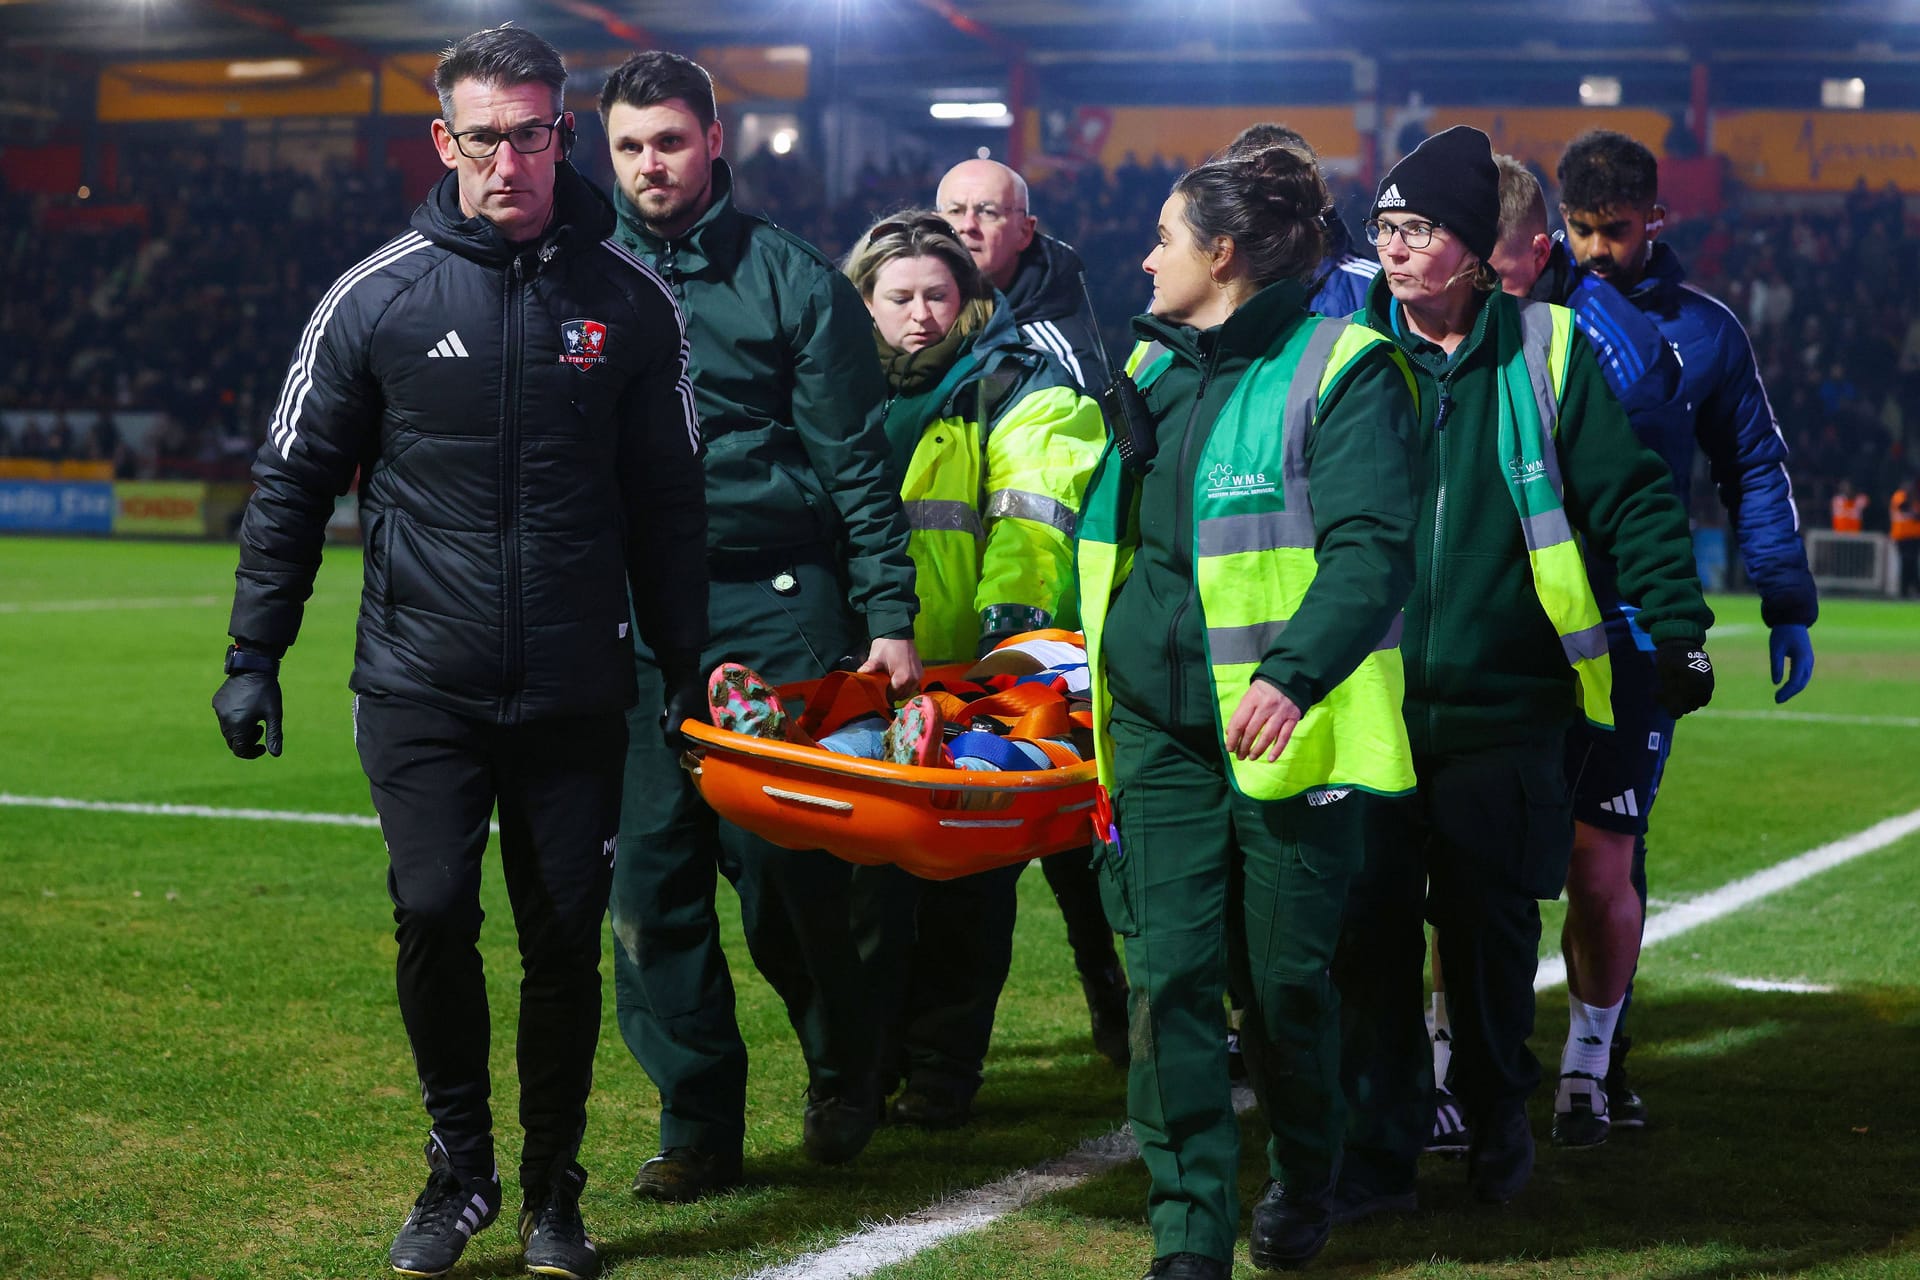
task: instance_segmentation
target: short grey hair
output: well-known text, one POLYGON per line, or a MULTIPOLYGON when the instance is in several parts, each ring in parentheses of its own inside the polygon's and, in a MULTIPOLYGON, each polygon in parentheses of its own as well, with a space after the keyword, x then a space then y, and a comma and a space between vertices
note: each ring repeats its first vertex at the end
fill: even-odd
POLYGON ((453 90, 461 82, 471 80, 485 84, 509 87, 531 83, 543 84, 551 90, 555 116, 564 111, 564 90, 567 74, 562 56, 550 43, 530 31, 507 25, 471 33, 443 51, 436 68, 434 85, 438 95, 443 119, 451 125, 454 119, 453 90))
POLYGON ((1549 225, 1544 193, 1537 177, 1515 157, 1496 153, 1494 159, 1499 175, 1500 212, 1498 230, 1501 242, 1522 233, 1528 237, 1548 231, 1549 225))

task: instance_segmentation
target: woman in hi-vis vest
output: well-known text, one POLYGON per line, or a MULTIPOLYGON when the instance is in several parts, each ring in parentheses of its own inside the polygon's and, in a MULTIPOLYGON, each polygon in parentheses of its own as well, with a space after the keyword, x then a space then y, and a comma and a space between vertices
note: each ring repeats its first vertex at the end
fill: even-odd
MULTIPOLYGON (((919 602, 914 639, 927 664, 971 662, 1014 634, 1072 625, 1072 539, 1075 517, 1105 436, 1100 412, 1056 357, 1024 342, 1010 306, 979 271, 965 244, 945 220, 931 211, 905 211, 875 225, 853 246, 844 269, 873 315, 876 347, 888 381, 885 424, 891 468, 906 513, 919 602)), ((943 881, 926 881, 894 866, 859 866, 853 875, 853 916, 863 965, 880 1011, 878 1070, 883 1093, 902 1083, 887 1112, 892 1121, 939 1130, 965 1124, 980 1084, 998 999, 1010 968, 1019 864, 943 881)), ((936 759, 941 743, 937 728, 921 739, 936 759)))
POLYGON ((1230 1098, 1223 998, 1230 986, 1245 1006, 1240 1045, 1270 1130, 1265 1154, 1270 1181, 1253 1213, 1251 1256, 1259 1268, 1300 1266, 1324 1248, 1343 1121, 1337 1054, 1339 1007, 1328 976, 1350 878, 1360 865, 1366 793, 1399 794, 1414 785, 1401 708, 1400 609, 1410 587, 1412 512, 1405 440, 1414 418, 1410 373, 1390 343, 1365 327, 1307 312, 1308 283, 1323 256, 1331 198, 1309 155, 1283 146, 1205 164, 1182 177, 1165 203, 1145 269, 1155 280, 1149 314, 1136 319, 1131 412, 1109 409, 1116 442, 1103 457, 1081 515, 1078 555, 1082 620, 1089 648, 1100 781, 1096 857, 1110 922, 1123 935, 1133 1001, 1128 1113, 1152 1181, 1149 1208, 1157 1279, 1202 1280, 1228 1276, 1235 1243, 1240 1125, 1230 1098))
MULTIPOLYGON (((1345 1007, 1342 1070, 1353 1106, 1333 1212, 1339 1222, 1416 1206, 1417 1157, 1433 1131, 1432 1054, 1422 1015, 1423 917, 1437 927, 1452 1048, 1450 1085, 1471 1126, 1466 1174, 1476 1200, 1504 1204, 1528 1184, 1536 1151, 1524 1103, 1540 1082, 1540 1065, 1526 1045, 1533 1028, 1541 901, 1556 898, 1568 879, 1575 838, 1570 780, 1586 763, 1567 735, 1578 716, 1612 731, 1615 670, 1584 557, 1607 556, 1655 651, 1644 676, 1660 706, 1675 718, 1703 705, 1712 693, 1712 668, 1702 646, 1712 615, 1702 599, 1686 520, 1667 463, 1639 441, 1567 308, 1506 296, 1487 261, 1498 241, 1499 175, 1486 134, 1459 126, 1430 137, 1383 177, 1366 230, 1383 263, 1360 317, 1395 341, 1418 380, 1420 417, 1411 452, 1417 500, 1416 581, 1405 612, 1406 719, 1420 785, 1416 796, 1376 806, 1363 873, 1354 882, 1336 977, 1345 1007)), ((1555 1132, 1564 1145, 1585 1145, 1604 1137, 1609 1010, 1581 1003, 1556 1094, 1555 1132)), ((1579 874, 1625 881, 1624 864, 1596 857, 1579 874)), ((1592 966, 1569 952, 1576 977, 1591 978, 1592 966)))

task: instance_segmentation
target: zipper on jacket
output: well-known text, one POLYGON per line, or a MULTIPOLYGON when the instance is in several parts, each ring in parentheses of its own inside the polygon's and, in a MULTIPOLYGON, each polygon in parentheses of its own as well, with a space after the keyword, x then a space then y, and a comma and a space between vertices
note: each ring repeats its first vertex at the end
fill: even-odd
MULTIPOLYGON (((1433 687, 1435 643, 1437 634, 1444 523, 1447 491, 1448 437, 1444 427, 1453 403, 1450 392, 1452 373, 1451 367, 1445 375, 1435 379, 1439 394, 1434 425, 1438 480, 1427 586, 1427 633, 1422 665, 1425 682, 1430 693, 1433 687)), ((1427 709, 1429 742, 1438 740, 1438 717, 1435 701, 1429 696, 1427 709)))
MULTIPOLYGON (((1184 550, 1186 567, 1191 570, 1193 565, 1191 520, 1192 486, 1189 470, 1201 407, 1216 366, 1218 347, 1217 342, 1202 367, 1200 380, 1186 426, 1174 479, 1176 486, 1176 503, 1173 529, 1176 554, 1184 550)), ((1169 726, 1180 726, 1183 713, 1180 654, 1178 648, 1179 627, 1189 606, 1198 598, 1197 575, 1189 571, 1188 586, 1172 615, 1167 642, 1169 682, 1168 720, 1169 726)))
POLYGON ((523 256, 515 255, 508 273, 504 302, 504 364, 500 446, 500 509, 503 556, 503 679, 499 723, 516 724, 524 669, 524 638, 521 631, 520 497, 520 421, 524 351, 522 292, 525 281, 523 256))
POLYGON ((672 295, 681 309, 683 321, 687 310, 682 278, 677 268, 677 244, 672 241, 666 241, 661 256, 662 274, 672 295))

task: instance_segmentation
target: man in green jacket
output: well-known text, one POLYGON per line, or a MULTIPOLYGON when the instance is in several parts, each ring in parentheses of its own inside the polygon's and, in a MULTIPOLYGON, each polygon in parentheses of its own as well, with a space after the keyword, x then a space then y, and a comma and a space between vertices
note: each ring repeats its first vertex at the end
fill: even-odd
MULTIPOLYGON (((684 313, 695 401, 706 446, 712 629, 702 671, 725 659, 744 662, 778 683, 816 677, 864 651, 866 670, 887 672, 897 697, 917 686, 921 666, 911 637, 916 604, 901 503, 887 473, 879 410, 885 393, 865 307, 847 282, 812 246, 734 207, 710 76, 697 63, 657 50, 634 55, 605 82, 600 103, 616 173, 617 241, 665 281, 684 313)), ((746 938, 756 965, 784 1000, 810 1067, 804 1146, 820 1162, 847 1161, 863 1148, 876 1125, 873 1019, 849 922, 850 866, 826 854, 782 851, 722 821, 701 802, 673 752, 651 733, 635 733, 629 754, 612 904, 618 1021, 625 1041, 662 1094, 661 1154, 643 1164, 632 1188, 642 1198, 689 1201, 740 1178, 747 1063, 714 907, 718 872, 738 889, 746 938)), ((641 720, 662 714, 662 674, 644 647, 638 656, 641 720)), ((672 721, 707 715, 704 706, 667 706, 672 721)))
POLYGON ((1422 1014, 1423 913, 1437 926, 1453 1036, 1452 1087, 1473 1125, 1468 1174, 1477 1199, 1500 1204, 1517 1194, 1531 1175, 1534 1145, 1523 1107, 1540 1074, 1526 1041, 1533 1028, 1540 900, 1559 896, 1571 854, 1572 818, 1562 741, 1577 716, 1612 727, 1606 637, 1580 555, 1581 542, 1618 563, 1620 583, 1655 642, 1662 702, 1679 716, 1711 697, 1712 667, 1701 647, 1711 619, 1695 572, 1687 523, 1663 462, 1638 441, 1566 309, 1505 296, 1486 261, 1497 239, 1498 175, 1486 135, 1458 127, 1430 138, 1385 176, 1367 230, 1384 266, 1361 317, 1400 346, 1417 376, 1421 422, 1412 444, 1417 497, 1416 578, 1405 626, 1406 718, 1420 790, 1411 798, 1381 803, 1369 836, 1366 865, 1353 887, 1336 975, 1347 1012, 1342 1065, 1350 1106, 1347 1153, 1333 1207, 1336 1222, 1415 1205, 1415 1161, 1432 1124, 1432 1062, 1422 1014))

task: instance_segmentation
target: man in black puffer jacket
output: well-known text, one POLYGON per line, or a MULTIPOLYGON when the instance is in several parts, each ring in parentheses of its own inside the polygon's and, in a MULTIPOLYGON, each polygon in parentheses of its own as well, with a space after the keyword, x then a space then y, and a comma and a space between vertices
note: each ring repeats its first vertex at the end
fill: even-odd
POLYGON ((432 134, 448 169, 402 234, 340 277, 309 320, 254 469, 256 488, 243 521, 226 682, 213 701, 230 748, 244 759, 281 751, 278 662, 297 635, 335 499, 360 471, 366 569, 354 673, 356 741, 389 852, 400 1003, 432 1122, 428 1182, 390 1251, 395 1269, 439 1275, 501 1207, 489 1105, 487 1005, 479 950, 481 861, 495 807, 524 966, 520 1026, 522 1234, 528 1266, 550 1275, 598 1274, 598 1260, 579 1219, 580 1145, 601 1009, 599 962, 619 814, 628 707, 637 697, 628 600, 684 714, 701 709, 697 659, 707 631, 704 482, 682 321, 664 282, 614 241, 615 211, 564 159, 573 139, 559 54, 532 32, 505 27, 469 35, 444 54, 435 79, 444 111, 432 134))

